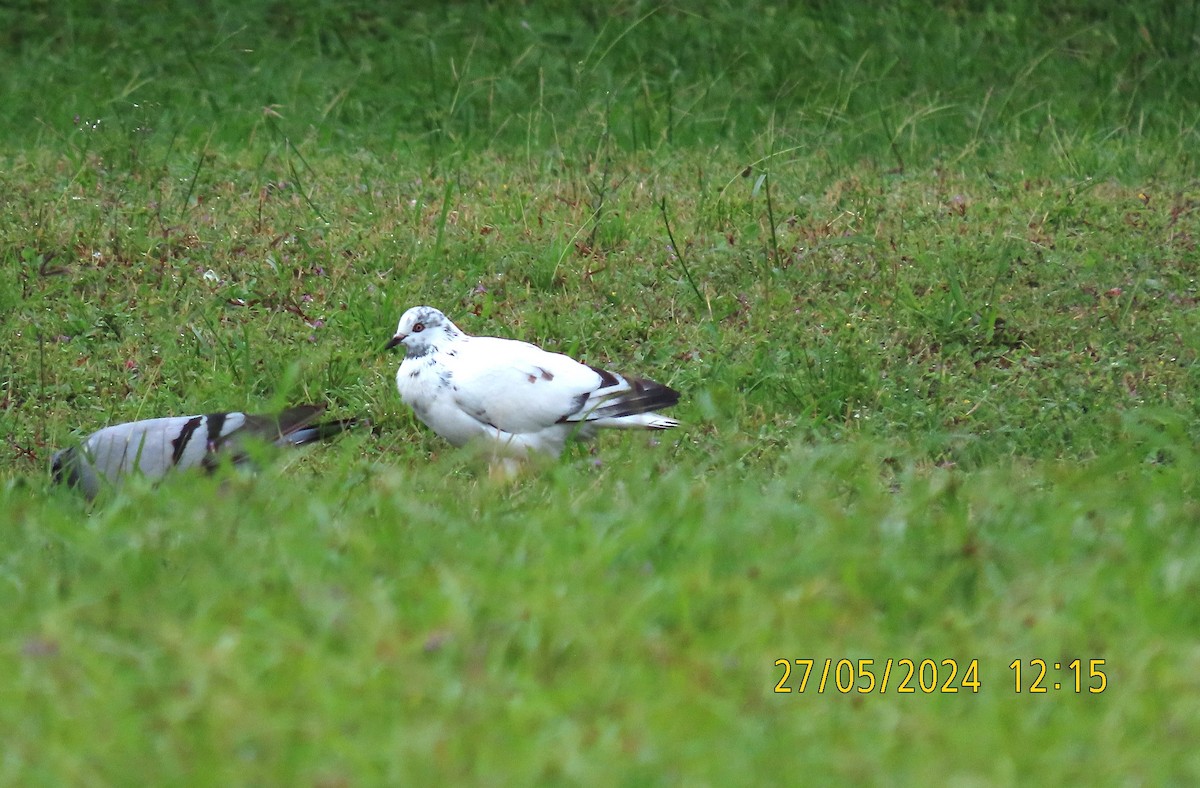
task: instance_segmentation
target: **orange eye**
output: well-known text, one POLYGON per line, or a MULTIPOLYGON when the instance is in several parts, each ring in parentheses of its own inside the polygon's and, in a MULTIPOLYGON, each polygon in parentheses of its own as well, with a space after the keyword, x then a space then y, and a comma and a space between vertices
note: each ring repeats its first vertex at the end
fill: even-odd
POLYGON ((418 333, 424 330, 425 327, 423 323, 418 322, 413 325, 412 330, 414 333, 418 333))

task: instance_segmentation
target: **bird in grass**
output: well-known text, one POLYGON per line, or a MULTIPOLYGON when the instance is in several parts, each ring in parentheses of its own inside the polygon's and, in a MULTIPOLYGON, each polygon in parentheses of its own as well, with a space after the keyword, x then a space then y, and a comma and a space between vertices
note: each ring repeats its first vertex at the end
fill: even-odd
POLYGON ((535 452, 558 457, 569 438, 589 439, 600 428, 664 430, 678 426, 678 421, 655 412, 678 403, 680 394, 666 385, 593 367, 519 340, 467 335, 436 308, 418 305, 405 312, 387 348, 404 345, 406 354, 395 378, 402 401, 412 407, 419 420, 456 447, 477 439, 489 442, 503 474, 511 476, 518 466, 517 461, 535 452))
POLYGON ((173 469, 202 468, 211 472, 227 459, 236 465, 248 462, 247 439, 282 446, 298 446, 327 439, 357 424, 354 419, 313 423, 325 408, 318 405, 302 405, 285 410, 277 415, 254 415, 238 412, 157 418, 117 424, 95 431, 82 444, 58 451, 53 457, 51 465, 53 480, 79 489, 89 500, 94 499, 105 485, 116 485, 125 476, 136 473, 157 480, 173 469))

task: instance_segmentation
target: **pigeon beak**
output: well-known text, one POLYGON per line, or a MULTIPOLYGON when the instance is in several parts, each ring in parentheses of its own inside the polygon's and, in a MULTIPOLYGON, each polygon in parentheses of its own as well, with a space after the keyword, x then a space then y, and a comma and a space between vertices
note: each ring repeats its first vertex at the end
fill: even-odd
POLYGON ((397 334, 389 341, 385 347, 385 350, 390 350, 403 343, 407 336, 406 334, 397 334))

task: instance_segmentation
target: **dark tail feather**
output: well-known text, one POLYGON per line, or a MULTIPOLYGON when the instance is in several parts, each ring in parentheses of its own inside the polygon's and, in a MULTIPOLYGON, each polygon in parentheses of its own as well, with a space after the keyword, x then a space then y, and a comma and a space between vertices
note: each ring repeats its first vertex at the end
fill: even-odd
POLYGON ((351 418, 304 426, 285 435, 284 440, 290 445, 298 446, 329 439, 345 431, 355 427, 360 423, 358 419, 351 418))
POLYGON ((251 435, 283 445, 304 445, 330 438, 357 425, 358 419, 345 419, 313 424, 312 423, 325 409, 325 405, 313 405, 307 404, 286 409, 277 416, 252 415, 246 417, 246 421, 241 431, 247 435, 251 435))
MULTIPOLYGON (((263 417, 248 417, 246 426, 250 428, 250 419, 261 419, 273 428, 277 438, 287 437, 307 426, 325 410, 325 406, 307 404, 289 408, 283 411, 276 417, 269 416, 263 417)), ((249 431, 255 431, 252 427, 249 431)), ((262 433, 266 435, 266 429, 262 433)))
POLYGON ((665 385, 647 379, 626 378, 631 388, 626 392, 617 395, 612 399, 588 413, 588 419, 614 418, 651 412, 676 405, 680 398, 680 393, 665 385))

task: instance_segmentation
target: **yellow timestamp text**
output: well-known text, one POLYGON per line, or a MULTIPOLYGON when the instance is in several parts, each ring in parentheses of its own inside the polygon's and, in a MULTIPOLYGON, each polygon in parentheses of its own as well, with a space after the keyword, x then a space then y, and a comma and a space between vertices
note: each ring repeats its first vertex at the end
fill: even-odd
POLYGON ((775 693, 835 692, 843 694, 855 693, 862 694, 894 692, 901 694, 919 693, 928 694, 940 693, 979 692, 981 685, 978 659, 966 660, 961 666, 959 660, 948 658, 940 661, 928 658, 917 660, 907 658, 879 660, 867 659, 780 659, 773 664, 782 672, 774 688, 775 693))
POLYGON ((1077 694, 1101 694, 1108 688, 1108 677, 1104 669, 1105 659, 1090 659, 1085 662, 1078 658, 1066 662, 1060 661, 1049 662, 1036 658, 1023 661, 1019 659, 1013 660, 1009 667, 1013 672, 1016 693, 1042 694, 1053 691, 1072 691, 1077 694), (1065 677, 1063 674, 1064 664, 1066 669, 1065 677))

